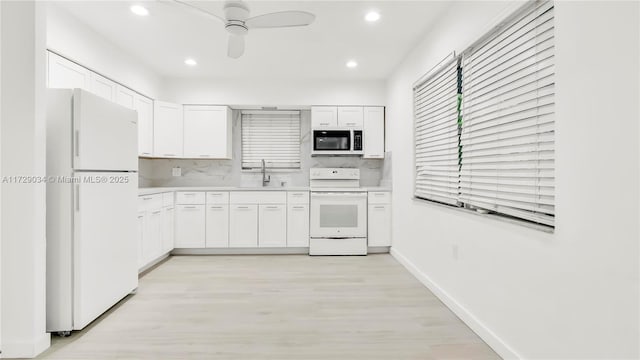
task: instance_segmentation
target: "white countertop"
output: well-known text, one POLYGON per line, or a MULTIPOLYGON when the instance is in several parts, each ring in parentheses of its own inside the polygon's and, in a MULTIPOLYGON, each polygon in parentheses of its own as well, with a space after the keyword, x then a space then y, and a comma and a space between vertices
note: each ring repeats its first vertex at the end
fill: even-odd
MULTIPOLYGON (((179 191, 310 191, 309 187, 294 186, 280 187, 271 186, 263 187, 242 187, 220 186, 185 186, 183 187, 145 187, 139 188, 138 195, 146 195, 166 192, 179 191)), ((365 187, 347 189, 347 191, 391 191, 390 187, 373 186, 369 187, 365 186, 365 187)), ((324 189, 321 191, 332 191, 345 190, 344 188, 342 189, 324 189)))

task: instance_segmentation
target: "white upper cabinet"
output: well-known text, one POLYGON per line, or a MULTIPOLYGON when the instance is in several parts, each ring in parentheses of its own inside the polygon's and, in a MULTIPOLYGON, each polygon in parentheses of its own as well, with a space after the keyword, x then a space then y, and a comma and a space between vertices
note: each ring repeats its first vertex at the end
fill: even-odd
POLYGON ((48 69, 47 80, 49 88, 79 88, 90 91, 90 70, 83 67, 51 52, 48 52, 48 69))
POLYGON ((91 72, 90 75, 90 80, 89 91, 97 95, 110 101, 116 102, 116 97, 118 85, 114 82, 98 74, 91 72))
POLYGON ((135 106, 135 109, 138 113, 138 146, 139 156, 150 157, 153 155, 154 134, 154 104, 153 100, 136 93, 134 102, 135 106))
POLYGON ((180 158, 183 154, 183 112, 182 105, 159 101, 154 101, 153 142, 154 156, 165 158, 180 158))
POLYGON ((345 107, 347 106, 338 107, 337 114, 337 123, 338 127, 351 128, 362 128, 363 124, 363 107, 359 106, 353 106, 345 107))
POLYGON ((153 153, 153 100, 143 96, 123 86, 118 85, 116 91, 116 102, 128 108, 136 110, 138 113, 138 154, 142 157, 151 157, 153 153))
POLYGON ((135 109, 135 101, 136 93, 132 90, 118 84, 116 88, 116 93, 115 102, 130 109, 135 109))
POLYGON ((329 128, 338 126, 338 108, 335 106, 313 106, 311 109, 311 115, 312 127, 313 129, 320 128, 329 128))
POLYGON ((210 106, 184 105, 184 158, 193 158, 228 159, 232 159, 232 113, 230 108, 226 106, 210 106))
POLYGON ((364 107, 364 124, 363 128, 364 144, 364 151, 363 158, 381 159, 384 158, 385 122, 384 124, 384 107, 364 107))

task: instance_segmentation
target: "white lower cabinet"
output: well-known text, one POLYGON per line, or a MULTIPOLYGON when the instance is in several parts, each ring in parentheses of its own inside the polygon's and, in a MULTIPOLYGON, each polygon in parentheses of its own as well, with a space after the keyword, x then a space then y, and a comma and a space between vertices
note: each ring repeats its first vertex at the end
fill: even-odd
POLYGON ((148 212, 147 211, 144 231, 142 251, 143 255, 143 260, 145 264, 149 263, 162 254, 162 209, 156 209, 148 212))
POLYGON ((217 204, 213 205, 207 205, 206 212, 206 240, 205 244, 207 248, 224 248, 229 247, 229 205, 223 204, 217 204))
POLYGON ((372 247, 379 246, 391 246, 391 215, 390 192, 369 192, 368 201, 368 246, 372 247))
POLYGON ((166 207, 163 208, 163 215, 162 224, 163 228, 162 235, 162 254, 166 253, 174 249, 174 244, 175 222, 175 208, 172 204, 172 206, 166 207))
POLYGON ((309 247, 309 204, 289 204, 287 211, 287 247, 309 247))
POLYGON ((230 207, 229 232, 229 246, 233 248, 236 247, 258 247, 258 205, 246 205, 232 204, 230 207))
POLYGON ((143 255, 143 248, 145 229, 145 215, 146 215, 145 211, 139 211, 137 215, 138 233, 138 247, 137 245, 138 252, 137 256, 138 262, 138 268, 142 268, 145 265, 143 255))
POLYGON ((272 205, 259 205, 258 247, 287 247, 287 214, 286 205, 282 204, 276 204, 272 205))
POLYGON ((205 248, 205 205, 176 205, 175 226, 175 248, 205 248))

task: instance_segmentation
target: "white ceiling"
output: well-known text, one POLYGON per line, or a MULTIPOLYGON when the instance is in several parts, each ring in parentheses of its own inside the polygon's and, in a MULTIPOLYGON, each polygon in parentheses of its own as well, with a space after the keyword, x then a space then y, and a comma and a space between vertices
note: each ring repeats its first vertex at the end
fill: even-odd
MULTIPOLYGON (((148 17, 138 17, 128 9, 135 1, 64 1, 57 4, 105 37, 149 66, 161 76, 179 78, 265 78, 382 79, 387 78, 404 57, 442 13, 447 10, 449 3, 444 1, 247 1, 253 16, 266 13, 287 10, 302 10, 316 14, 316 21, 311 26, 285 29, 258 29, 250 31, 247 37, 245 54, 237 60, 226 56, 227 34, 221 22, 202 16, 178 6, 156 1, 141 2, 151 11, 148 17), (379 10, 382 17, 377 23, 366 23, 363 16, 371 9, 379 10), (186 57, 193 57, 199 62, 197 67, 187 67, 183 62, 186 57), (344 64, 350 59, 355 59, 360 65, 355 69, 347 69, 344 64)), ((195 5, 222 16, 223 1, 191 1, 195 5)))

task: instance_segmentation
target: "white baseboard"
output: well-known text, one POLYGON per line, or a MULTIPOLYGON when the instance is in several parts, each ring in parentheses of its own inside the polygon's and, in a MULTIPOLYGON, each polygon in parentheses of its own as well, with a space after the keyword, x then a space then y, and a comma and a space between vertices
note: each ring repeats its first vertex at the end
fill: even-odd
POLYGON ((2 351, 1 358, 34 358, 46 350, 50 347, 51 337, 50 333, 44 333, 38 338, 31 341, 14 341, 3 339, 2 344, 2 351))
POLYGON ((499 355, 504 359, 522 359, 522 357, 484 324, 467 309, 456 301, 455 299, 429 278, 425 273, 420 270, 408 259, 394 248, 392 247, 389 253, 435 295, 471 329, 495 351, 499 355))
POLYGON ((276 255, 280 254, 284 255, 289 254, 309 254, 309 247, 275 247, 273 248, 177 248, 171 251, 171 255, 276 255))

